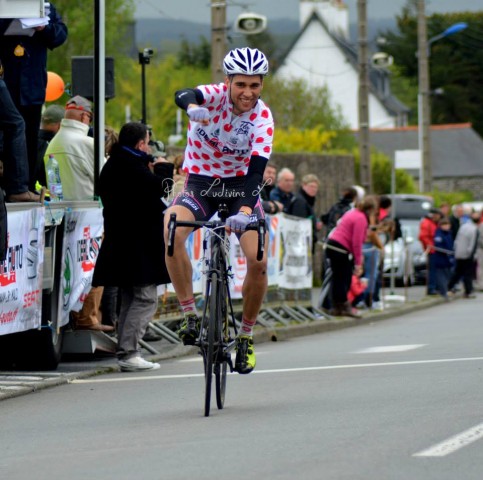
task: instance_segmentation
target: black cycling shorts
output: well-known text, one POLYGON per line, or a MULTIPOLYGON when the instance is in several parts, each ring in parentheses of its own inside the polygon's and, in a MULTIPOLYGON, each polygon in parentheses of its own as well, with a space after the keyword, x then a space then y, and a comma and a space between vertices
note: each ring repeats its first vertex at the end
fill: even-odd
POLYGON ((221 203, 227 204, 229 216, 236 215, 242 206, 246 205, 246 196, 254 194, 258 196, 258 200, 254 208, 253 213, 259 219, 264 217, 264 212, 260 201, 259 192, 245 192, 245 177, 233 177, 225 179, 209 177, 195 174, 189 174, 185 183, 183 191, 178 194, 173 200, 172 205, 183 206, 190 210, 194 216, 196 221, 205 221, 210 219, 214 214, 218 212, 218 208, 221 203))

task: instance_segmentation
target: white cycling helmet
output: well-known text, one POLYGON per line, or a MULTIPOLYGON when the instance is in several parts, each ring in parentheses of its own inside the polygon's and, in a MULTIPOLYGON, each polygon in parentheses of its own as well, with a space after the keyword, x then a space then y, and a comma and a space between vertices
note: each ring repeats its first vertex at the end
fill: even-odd
POLYGON ((268 62, 264 54, 259 49, 241 48, 237 48, 230 51, 225 57, 223 63, 223 70, 226 75, 234 75, 238 74, 245 75, 267 75, 269 68, 268 62))

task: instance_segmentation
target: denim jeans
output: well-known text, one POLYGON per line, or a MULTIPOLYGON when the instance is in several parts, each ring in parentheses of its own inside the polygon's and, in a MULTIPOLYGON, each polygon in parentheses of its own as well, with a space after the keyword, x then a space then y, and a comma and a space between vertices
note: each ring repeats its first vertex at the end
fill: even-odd
POLYGON ((26 192, 28 190, 29 174, 29 168, 25 132, 25 124, 22 117, 19 113, 12 100, 9 92, 3 79, 0 79, 0 129, 3 133, 3 150, 4 170, 5 188, 7 195, 26 192))
POLYGON ((371 242, 367 242, 363 244, 364 268, 364 272, 363 276, 368 279, 368 286, 364 294, 365 304, 370 307, 372 302, 377 300, 374 298, 377 287, 377 283, 379 271, 378 265, 379 266, 380 253, 371 242))

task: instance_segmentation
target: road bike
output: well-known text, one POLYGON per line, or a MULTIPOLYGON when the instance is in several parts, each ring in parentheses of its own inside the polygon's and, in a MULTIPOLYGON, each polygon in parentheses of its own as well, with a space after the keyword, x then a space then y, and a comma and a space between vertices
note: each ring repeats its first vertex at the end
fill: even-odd
MULTIPOLYGON (((173 256, 175 234, 178 227, 204 228, 203 245, 203 260, 205 268, 203 272, 205 276, 204 303, 199 336, 195 343, 198 347, 204 363, 205 383, 204 415, 209 416, 210 410, 212 387, 212 378, 215 377, 216 400, 218 409, 223 409, 225 400, 227 371, 234 372, 231 355, 235 347, 235 342, 238 332, 229 285, 233 275, 229 259, 230 246, 229 237, 225 230, 225 222, 228 215, 228 206, 221 204, 218 211, 218 219, 206 221, 178 221, 175 214, 171 214, 168 226, 168 241, 167 252, 169 256, 173 256)), ((257 261, 261 260, 264 254, 266 225, 264 219, 260 219, 247 227, 258 232, 257 261)))

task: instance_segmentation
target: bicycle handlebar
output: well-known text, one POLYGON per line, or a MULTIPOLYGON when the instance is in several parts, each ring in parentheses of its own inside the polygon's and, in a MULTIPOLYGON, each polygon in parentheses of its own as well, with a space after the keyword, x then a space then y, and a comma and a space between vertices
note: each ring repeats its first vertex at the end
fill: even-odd
MULTIPOLYGON (((171 213, 168 225, 168 239, 167 252, 168 256, 173 256, 174 250, 174 240, 177 227, 203 227, 213 229, 225 226, 225 222, 220 220, 208 221, 177 221, 176 218, 177 217, 176 213, 171 213)), ((265 249, 265 242, 266 224, 265 219, 259 219, 258 221, 248 225, 245 230, 252 230, 257 231, 258 235, 257 255, 256 257, 258 261, 261 261, 263 257, 265 249)))

